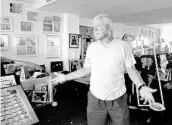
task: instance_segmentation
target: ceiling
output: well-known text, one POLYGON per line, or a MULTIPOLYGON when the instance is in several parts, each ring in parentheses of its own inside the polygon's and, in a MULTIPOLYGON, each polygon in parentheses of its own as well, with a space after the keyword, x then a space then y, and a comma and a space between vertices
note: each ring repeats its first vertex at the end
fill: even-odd
MULTIPOLYGON (((120 22, 128 22, 133 23, 131 22, 149 24, 154 22, 155 23, 166 22, 164 23, 172 22, 172 17, 170 16, 172 12, 172 0, 57 0, 38 9, 41 10, 60 13, 71 13, 80 15, 81 18, 87 18, 91 19, 96 15, 100 13, 104 13, 107 14, 112 17, 113 21, 120 22)), ((27 1, 35 1, 33 0, 24 0, 27 1)))

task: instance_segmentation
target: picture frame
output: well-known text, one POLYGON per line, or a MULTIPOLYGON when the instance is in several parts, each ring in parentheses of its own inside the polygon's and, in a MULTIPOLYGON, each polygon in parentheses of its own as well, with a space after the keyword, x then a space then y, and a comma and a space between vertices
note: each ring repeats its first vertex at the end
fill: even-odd
MULTIPOLYGON (((25 94, 21 85, 17 85, 17 86, 10 87, 2 89, 1 90, 0 94, 1 102, 0 108, 0 113, 3 114, 3 120, 1 120, 1 124, 6 125, 7 123, 11 125, 14 124, 29 124, 31 125, 36 123, 40 121, 39 120, 35 113, 35 112, 32 107, 26 95, 25 94)), ((2 115, 1 116, 2 118, 2 115)))
POLYGON ((83 63, 82 62, 84 61, 77 59, 71 59, 73 60, 69 60, 69 72, 72 72, 77 70, 81 68, 82 66, 83 68, 83 63))
POLYGON ((69 34, 69 48, 79 48, 79 35, 77 34, 69 34))
POLYGON ((5 74, 13 74, 15 72, 17 65, 13 63, 9 64, 3 64, 3 67, 5 71, 5 74))
POLYGON ((79 29, 79 34, 84 36, 88 36, 94 38, 94 28, 93 27, 81 26, 80 24, 79 29))
POLYGON ((56 72, 63 71, 63 61, 52 61, 51 63, 50 61, 50 66, 51 72, 56 72))
POLYGON ((61 30, 61 17, 59 16, 46 16, 44 17, 43 18, 43 29, 42 27, 43 31, 43 32, 48 33, 59 33, 61 30))
POLYGON ((37 56, 37 50, 38 52, 37 47, 38 43, 37 42, 37 36, 33 35, 16 35, 15 37, 16 53, 17 56, 37 56))
POLYGON ((10 3, 10 12, 13 13, 22 13, 23 11, 23 4, 14 3, 10 3))
POLYGON ((0 31, 5 31, 3 32, 12 31, 12 17, 5 16, 1 16, 0 18, 1 20, 0 31))
POLYGON ((47 91, 40 91, 34 90, 32 94, 32 102, 39 103, 46 103, 47 101, 47 91))
POLYGON ((38 21, 38 12, 31 11, 27 11, 27 21, 38 21))
POLYGON ((3 50, 8 50, 9 44, 9 38, 8 34, 0 34, 0 50, 5 51, 3 50))
POLYGON ((31 32, 32 27, 31 23, 32 24, 31 22, 21 21, 20 24, 21 22, 20 27, 21 25, 21 31, 26 31, 31 32))
POLYGON ((59 58, 61 53, 60 52, 61 40, 60 36, 54 35, 46 35, 46 45, 45 43, 46 47, 46 52, 45 50, 46 54, 46 58, 59 58))
POLYGON ((16 83, 16 81, 14 75, 10 75, 8 76, 1 76, 0 79, 0 89, 10 87, 18 85, 16 83))

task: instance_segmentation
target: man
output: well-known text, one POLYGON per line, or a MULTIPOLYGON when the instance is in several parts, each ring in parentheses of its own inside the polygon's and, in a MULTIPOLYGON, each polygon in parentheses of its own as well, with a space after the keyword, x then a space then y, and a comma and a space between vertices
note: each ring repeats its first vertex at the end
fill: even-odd
POLYGON ((94 18, 93 25, 94 23, 94 34, 96 41, 90 44, 87 50, 85 62, 84 67, 76 71, 66 75, 56 73, 57 77, 51 80, 54 83, 61 83, 70 80, 78 78, 91 74, 90 83, 90 91, 88 92, 88 96, 87 115, 88 125, 107 125, 107 116, 109 115, 113 124, 116 125, 129 125, 129 115, 127 103, 127 99, 125 83, 124 73, 126 69, 129 75, 132 80, 140 90, 140 94, 144 99, 150 103, 154 103, 154 99, 151 93, 157 91, 145 86, 145 84, 137 71, 134 66, 135 62, 131 49, 127 43, 121 40, 115 40, 113 37, 112 22, 107 15, 101 14, 94 18))

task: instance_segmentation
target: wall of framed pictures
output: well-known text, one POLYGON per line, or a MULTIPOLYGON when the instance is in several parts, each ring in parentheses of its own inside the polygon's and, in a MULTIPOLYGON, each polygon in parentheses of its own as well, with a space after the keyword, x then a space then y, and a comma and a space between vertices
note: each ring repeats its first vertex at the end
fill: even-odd
MULTIPOLYGON (((32 9, 32 3, 19 1, 3 0, 2 1, 2 14, 0 18, 1 22, 0 27, 0 47, 1 55, 8 58, 26 61, 36 63, 42 65, 44 63, 49 70, 51 60, 52 61, 57 61, 57 60, 61 61, 61 43, 60 45, 62 39, 61 38, 61 29, 63 18, 62 14, 60 14, 49 12, 35 11, 37 10, 32 9), (49 39, 51 35, 54 38, 53 36, 59 36, 59 39, 58 37, 53 40, 53 43, 55 43, 55 47, 58 47, 57 51, 53 52, 59 52, 54 55, 49 51, 47 52, 48 39, 49 39)), ((49 2, 55 1, 53 0, 51 1, 46 1, 49 2)))

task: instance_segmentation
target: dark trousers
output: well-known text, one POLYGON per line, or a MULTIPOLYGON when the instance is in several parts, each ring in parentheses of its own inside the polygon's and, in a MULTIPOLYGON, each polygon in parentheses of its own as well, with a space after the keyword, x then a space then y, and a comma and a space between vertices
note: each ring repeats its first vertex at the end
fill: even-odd
POLYGON ((87 113, 87 117, 88 125, 107 125, 109 122, 110 120, 110 125, 129 125, 129 112, 127 102, 127 94, 125 94, 117 99, 109 101, 102 100, 98 99, 89 92, 88 91, 88 96, 87 113), (108 116, 111 119, 109 120, 108 121, 108 116))

